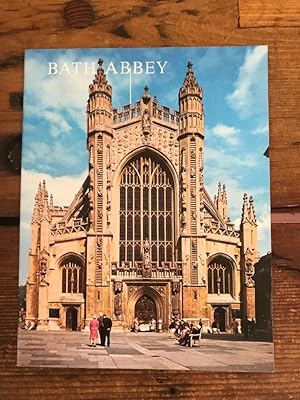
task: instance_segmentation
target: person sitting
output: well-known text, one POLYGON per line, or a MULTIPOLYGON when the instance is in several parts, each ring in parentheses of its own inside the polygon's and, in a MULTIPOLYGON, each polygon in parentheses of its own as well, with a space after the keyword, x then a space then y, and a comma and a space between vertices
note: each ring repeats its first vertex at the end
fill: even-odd
POLYGON ((172 320, 169 326, 169 331, 171 334, 171 338, 175 338, 176 324, 175 319, 172 319, 172 320))
POLYGON ((219 327, 218 323, 215 319, 212 324, 212 333, 214 334, 218 334, 220 333, 219 328, 219 327))
POLYGON ((185 325, 182 331, 181 332, 180 336, 178 340, 179 344, 183 346, 188 346, 190 342, 190 329, 188 325, 185 325))

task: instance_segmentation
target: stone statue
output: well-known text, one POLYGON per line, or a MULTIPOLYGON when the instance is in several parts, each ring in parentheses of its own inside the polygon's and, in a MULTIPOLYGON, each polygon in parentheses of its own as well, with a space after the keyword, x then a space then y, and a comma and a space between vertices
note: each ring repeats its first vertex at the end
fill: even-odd
POLYGON ((143 251, 143 276, 146 277, 151 277, 151 262, 150 251, 151 249, 150 244, 148 239, 147 238, 144 242, 143 251))
POLYGON ((150 131, 150 115, 148 109, 145 109, 144 113, 143 114, 142 121, 142 125, 143 133, 149 133, 150 131))
POLYGON ((118 320, 121 314, 122 308, 122 302, 121 295, 122 294, 118 293, 115 295, 114 302, 114 312, 118 320))

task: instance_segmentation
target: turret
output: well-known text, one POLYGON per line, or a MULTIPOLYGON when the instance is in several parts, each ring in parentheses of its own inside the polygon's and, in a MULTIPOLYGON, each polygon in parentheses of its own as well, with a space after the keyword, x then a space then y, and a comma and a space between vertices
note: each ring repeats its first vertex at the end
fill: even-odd
POLYGON ((202 99, 203 95, 202 90, 197 81, 193 69, 193 64, 189 61, 187 65, 187 70, 183 84, 179 91, 179 133, 178 137, 180 156, 180 226, 181 230, 183 259, 188 259, 189 268, 185 268, 183 278, 186 284, 198 285, 200 281, 200 276, 199 259, 205 258, 205 249, 199 235, 203 234, 204 210, 203 165, 204 133, 204 116, 202 99))
POLYGON ((29 254, 29 275, 27 280, 26 299, 27 297, 26 314, 26 319, 30 321, 36 320, 36 319, 45 321, 48 317, 46 305, 46 301, 41 301, 41 286, 47 287, 46 277, 48 270, 49 243, 50 237, 50 225, 52 217, 53 205, 53 198, 51 195, 49 203, 48 193, 45 181, 39 183, 35 199, 31 225, 32 229, 31 248, 29 254))
MULTIPOLYGON (((89 217, 89 228, 86 249, 86 258, 89 260, 94 260, 89 269, 86 279, 95 281, 98 286, 102 284, 102 277, 108 274, 109 262, 106 265, 105 275, 102 274, 102 251, 105 246, 107 252, 106 255, 109 259, 109 250, 111 238, 111 197, 112 177, 111 154, 111 143, 113 136, 113 119, 112 96, 112 90, 111 86, 108 82, 103 67, 103 60, 100 58, 98 62, 99 66, 93 81, 89 86, 89 97, 87 107, 87 143, 89 155, 89 184, 88 195, 89 217), (103 240, 104 232, 106 236, 103 240)), ((94 298, 92 295, 91 298, 87 298, 87 315, 91 316, 95 309, 94 298)))
MULTIPOLYGON (((100 58, 98 62, 99 66, 93 81, 89 86, 89 96, 87 108, 87 122, 88 140, 89 162, 89 192, 88 196, 89 202, 89 219, 91 231, 98 232, 102 232, 103 228, 102 219, 99 215, 102 211, 104 205, 107 200, 106 209, 108 214, 110 211, 110 202, 103 197, 103 189, 104 179, 107 180, 106 186, 109 193, 111 183, 110 180, 111 171, 110 152, 110 144, 112 136, 112 124, 113 120, 112 99, 112 90, 111 86, 108 82, 103 67, 103 60, 100 58), (99 214, 95 213, 98 209, 99 214)), ((109 225, 109 220, 106 224, 109 225)))
POLYGON ((243 304, 242 308, 244 317, 255 318, 255 304, 254 287, 255 283, 253 278, 254 274, 254 264, 259 260, 257 229, 257 225, 254 206, 254 201, 251 195, 249 198, 245 192, 243 199, 241 222, 240 226, 241 238, 241 280, 243 284, 242 296, 241 296, 243 304))
POLYGON ((187 65, 188 70, 187 70, 184 82, 179 92, 179 104, 180 122, 179 126, 180 130, 180 135, 185 134, 190 134, 192 133, 200 135, 204 138, 204 118, 202 98, 203 96, 202 89, 199 85, 192 69, 193 65, 190 60, 187 65))
POLYGON ((100 58, 98 62, 99 66, 96 74, 92 84, 89 85, 89 96, 87 108, 87 114, 88 134, 92 133, 96 130, 97 131, 101 126, 110 124, 112 120, 112 89, 107 80, 102 65, 104 61, 100 58))
POLYGON ((255 250, 255 254, 258 254, 257 235, 257 223, 255 211, 254 206, 254 201, 252 196, 248 197, 246 192, 243 197, 243 202, 241 219, 241 223, 240 227, 244 245, 248 247, 252 250, 255 250))

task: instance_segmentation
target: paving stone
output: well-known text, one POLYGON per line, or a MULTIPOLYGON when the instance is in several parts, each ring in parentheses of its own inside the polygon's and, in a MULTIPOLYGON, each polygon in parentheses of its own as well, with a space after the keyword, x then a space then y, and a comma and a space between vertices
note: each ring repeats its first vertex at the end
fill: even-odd
POLYGON ((202 339, 199 345, 188 347, 180 346, 166 333, 157 334, 153 333, 139 334, 111 332, 111 348, 98 346, 94 348, 88 346, 88 332, 48 332, 36 331, 29 334, 25 331, 20 331, 19 335, 18 366, 79 368, 122 369, 198 370, 215 371, 250 371, 257 372, 264 371, 268 372, 273 370, 273 344, 266 342, 245 341, 240 338, 234 341, 230 335, 221 335, 216 339, 208 336, 202 339))

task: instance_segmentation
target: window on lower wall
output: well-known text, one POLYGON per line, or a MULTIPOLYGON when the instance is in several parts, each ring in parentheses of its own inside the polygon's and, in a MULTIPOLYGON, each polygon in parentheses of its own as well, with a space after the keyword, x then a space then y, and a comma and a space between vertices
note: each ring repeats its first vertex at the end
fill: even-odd
POLYGON ((59 318, 59 311, 61 311, 57 308, 54 309, 54 308, 50 309, 49 310, 49 318, 59 318))
POLYGON ((208 268, 208 293, 212 293, 223 294, 228 293, 233 295, 233 267, 230 261, 223 257, 219 256, 210 262, 208 268))
POLYGON ((61 266, 62 276, 62 293, 83 293, 83 285, 84 279, 83 268, 81 263, 78 259, 70 257, 65 260, 64 261, 61 266))

